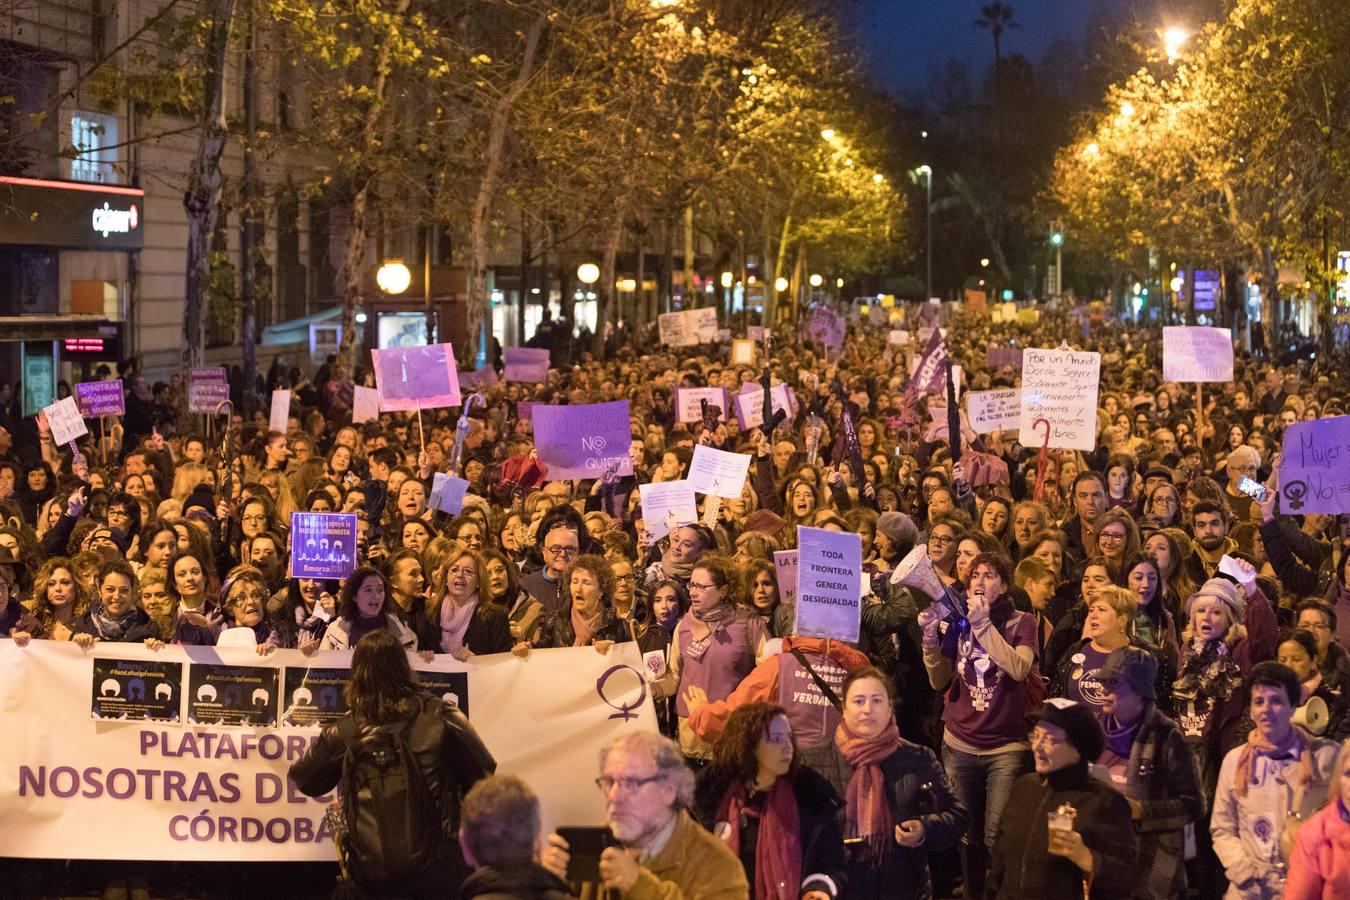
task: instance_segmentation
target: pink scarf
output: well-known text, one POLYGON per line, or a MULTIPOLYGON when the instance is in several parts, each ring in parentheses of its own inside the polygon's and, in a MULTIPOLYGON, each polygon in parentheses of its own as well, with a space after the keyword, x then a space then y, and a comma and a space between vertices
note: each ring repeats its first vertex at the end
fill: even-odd
POLYGON ((473 599, 462 606, 457 606, 448 595, 441 605, 441 650, 447 654, 463 647, 464 637, 478 603, 476 594, 473 599))
POLYGON ((571 608, 571 621, 575 636, 573 644, 574 647, 586 646, 592 643, 603 612, 602 610, 589 620, 584 618, 579 611, 574 601, 571 608))
POLYGON ((755 811, 746 805, 746 786, 738 780, 724 795, 717 814, 715 831, 739 859, 742 822, 746 817, 758 816, 760 820, 755 855, 756 878, 754 888, 754 900, 796 900, 800 892, 802 855, 799 812, 795 794, 787 778, 778 777, 766 795, 762 811, 755 811))
POLYGON ((900 738, 894 717, 881 733, 869 739, 856 736, 841 720, 835 732, 835 743, 854 771, 847 788, 846 797, 849 832, 846 836, 864 838, 870 854, 876 859, 893 839, 893 822, 886 794, 887 789, 880 763, 892 754, 900 745, 900 738))

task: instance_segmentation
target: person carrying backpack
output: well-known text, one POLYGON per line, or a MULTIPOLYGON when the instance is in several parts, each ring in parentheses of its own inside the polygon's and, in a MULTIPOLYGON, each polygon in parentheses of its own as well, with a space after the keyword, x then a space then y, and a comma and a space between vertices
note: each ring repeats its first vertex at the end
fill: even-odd
POLYGON ((354 650, 346 697, 349 712, 323 730, 317 742, 291 766, 290 777, 304 794, 317 798, 338 788, 347 873, 363 895, 378 897, 453 897, 468 873, 456 838, 461 800, 475 782, 494 773, 497 764, 461 711, 421 689, 414 676, 405 649, 385 630, 363 636, 354 650))

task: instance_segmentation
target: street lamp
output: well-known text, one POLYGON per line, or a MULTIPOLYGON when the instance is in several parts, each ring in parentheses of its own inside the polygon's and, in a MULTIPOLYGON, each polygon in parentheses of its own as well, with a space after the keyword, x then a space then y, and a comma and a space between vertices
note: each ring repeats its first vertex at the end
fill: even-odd
POLYGON ((932 258, 932 184, 933 171, 929 165, 923 164, 914 171, 925 178, 926 190, 926 286, 927 294, 925 299, 931 299, 933 295, 932 258))
POLYGON ((823 285, 824 279, 820 274, 817 273, 810 275, 809 280, 811 287, 815 288, 819 288, 823 285))
POLYGON ((986 257, 980 259, 980 266, 983 268, 987 268, 990 264, 990 259, 986 257))
POLYGON ((733 284, 734 278, 733 273, 729 271, 724 271, 720 277, 720 283, 723 288, 731 288, 733 284))
POLYGON ((592 285, 600 278, 600 271, 598 266, 593 263, 583 263, 578 268, 576 273, 579 281, 588 286, 592 285))
POLYGON ((385 261, 376 272, 376 282, 381 291, 387 294, 396 295, 404 293, 411 284, 411 272, 401 259, 385 261))
POLYGON ((783 293, 787 291, 790 285, 789 279, 781 276, 776 278, 774 284, 775 291, 778 293, 783 293))
POLYGON ((1190 33, 1184 28, 1173 26, 1166 29, 1164 33, 1164 47, 1169 63, 1175 63, 1180 54, 1181 48, 1190 37, 1190 33))

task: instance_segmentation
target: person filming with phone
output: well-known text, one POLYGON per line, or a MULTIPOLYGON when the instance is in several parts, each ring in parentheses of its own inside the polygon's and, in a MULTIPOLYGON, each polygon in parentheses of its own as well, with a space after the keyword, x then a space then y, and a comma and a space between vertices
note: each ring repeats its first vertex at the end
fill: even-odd
POLYGON ((746 900, 749 895, 748 883, 739 859, 722 841, 700 827, 688 811, 694 799, 695 775, 685 764, 677 743, 654 733, 631 731, 608 743, 600 750, 600 777, 595 780, 605 800, 608 829, 564 828, 549 836, 539 862, 544 868, 573 885, 581 884, 580 897, 596 897, 599 888, 618 892, 631 900, 683 897, 693 900, 746 900))

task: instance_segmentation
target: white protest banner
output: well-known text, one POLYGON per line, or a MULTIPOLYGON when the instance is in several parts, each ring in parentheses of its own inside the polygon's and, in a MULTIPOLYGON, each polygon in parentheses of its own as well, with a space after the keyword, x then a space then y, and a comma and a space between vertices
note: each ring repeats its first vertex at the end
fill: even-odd
POLYGON ((908 331, 900 329, 892 329, 888 335, 888 344, 895 346, 903 346, 910 343, 910 336, 908 331))
POLYGON ((768 330, 765 326, 747 326, 747 338, 753 341, 762 341, 765 337, 768 330))
POLYGON ((696 309, 660 314, 658 322, 660 343, 673 347, 688 346, 716 342, 718 330, 716 307, 703 307, 696 309))
POLYGON ((682 424, 702 421, 702 406, 700 401, 706 400, 710 405, 717 406, 720 410, 720 421, 726 422, 729 414, 727 389, 715 387, 702 388, 675 388, 675 403, 676 421, 682 424))
POLYGON ((749 455, 718 450, 705 445, 699 445, 695 447, 687 478, 688 483, 699 493, 710 494, 725 498, 736 498, 741 495, 751 459, 749 455))
POLYGON ((73 395, 64 398, 46 407, 42 411, 51 430, 52 438, 56 445, 64 445, 88 433, 88 431, 73 395))
MULTIPOLYGON (((734 396, 735 410, 742 432, 757 427, 764 422, 763 409, 763 387, 746 385, 748 389, 734 396)), ((780 383, 772 386, 770 394, 773 412, 783 410, 786 414, 784 424, 791 424, 795 418, 797 410, 796 398, 788 384, 780 383)))
POLYGON ((1027 447, 1041 447, 1045 440, 1044 425, 1036 426, 1037 420, 1045 420, 1050 426, 1049 447, 1090 451, 1095 447, 1099 379, 1101 358, 1099 353, 1074 351, 1070 349, 1038 349, 1026 348, 1023 355, 1022 401, 1018 441, 1027 447))
POLYGON ((1350 512, 1350 415, 1293 423, 1284 430, 1279 483, 1282 511, 1291 514, 1320 513, 1336 514, 1350 512))
POLYGON ((1021 400, 1021 388, 1005 388, 966 394, 967 416, 974 431, 978 434, 985 434, 1000 430, 1017 428, 1020 420, 1021 400))
POLYGON ((694 488, 686 480, 640 484, 639 489, 645 529, 651 532, 655 539, 660 539, 669 533, 668 518, 673 515, 676 526, 697 522, 698 514, 694 488))
MULTIPOLYGON (((0 640, 0 705, 6 715, 6 764, 0 767, 0 823, 9 857, 66 859, 76 847, 81 858, 126 860, 128 835, 134 835, 137 860, 330 862, 335 854, 322 820, 329 798, 305 798, 287 778, 288 767, 318 736, 318 725, 339 715, 351 652, 329 651, 309 657, 290 649, 259 657, 252 648, 167 646, 157 653, 137 644, 101 643, 87 653, 72 643, 35 640, 25 648, 0 640), (270 725, 183 724, 193 714, 217 719, 238 704, 270 725)), ((412 660, 424 685, 464 709, 503 774, 514 774, 538 789, 545 832, 558 825, 604 822, 604 799, 592 784, 600 745, 623 732, 656 730, 655 714, 636 645, 628 641, 598 655, 592 647, 536 650, 524 661, 507 654, 479 656, 464 664, 442 655, 430 664, 412 660)))
POLYGON ((856 643, 860 633, 861 591, 861 544, 859 535, 798 526, 798 552, 799 560, 795 634, 818 637, 829 637, 856 643))
POLYGON ((273 390, 269 414, 269 430, 286 434, 288 429, 289 412, 291 400, 291 392, 287 390, 273 390))
POLYGON ((753 366, 755 362, 755 341, 748 339, 737 339, 732 341, 732 348, 730 361, 732 365, 738 365, 753 366))
POLYGON ((352 422, 357 424, 367 421, 378 419, 379 415, 379 397, 377 389, 354 386, 352 422))
POLYGON ((795 604, 797 593, 798 567, 798 551, 794 550, 774 551, 773 556, 777 584, 781 601, 790 604, 795 604))
POLYGON ((1232 381, 1234 376, 1234 349, 1231 332, 1225 328, 1168 326, 1163 328, 1163 377, 1165 381, 1199 383, 1224 383, 1232 381))

